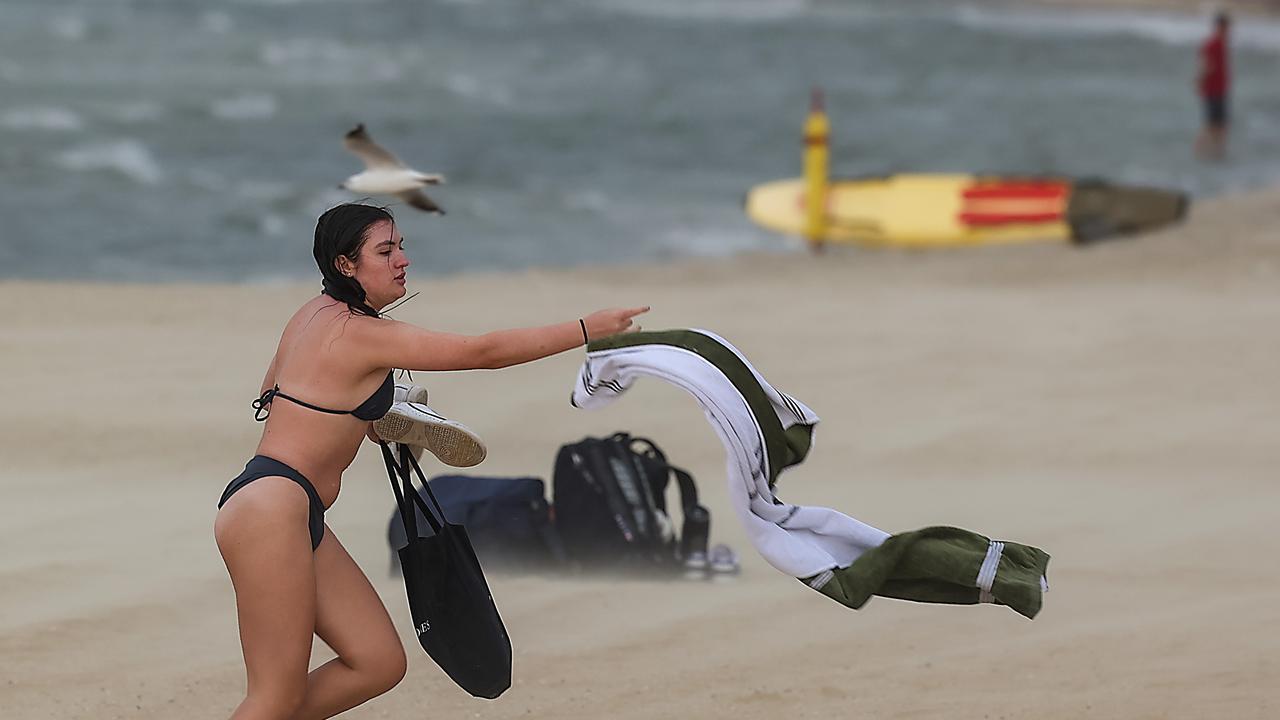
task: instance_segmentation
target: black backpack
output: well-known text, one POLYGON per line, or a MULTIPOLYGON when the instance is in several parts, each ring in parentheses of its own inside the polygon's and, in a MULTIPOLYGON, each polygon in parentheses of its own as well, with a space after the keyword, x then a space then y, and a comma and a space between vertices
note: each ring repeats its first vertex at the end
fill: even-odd
MULTIPOLYGON (((543 480, 535 477, 482 477, 458 475, 442 475, 431 478, 428 484, 438 501, 448 522, 465 526, 477 556, 486 568, 499 568, 540 570, 561 567, 566 564, 566 555, 553 526, 543 480)), ((391 572, 399 572, 397 550, 407 544, 404 528, 398 514, 393 513, 388 529, 388 538, 391 549, 391 572)), ((418 508, 418 528, 429 528, 418 508)))
POLYGON ((697 552, 705 558, 710 519, 709 511, 699 504, 692 475, 669 464, 663 452, 650 440, 619 432, 605 438, 588 437, 560 448, 555 463, 553 481, 555 526, 571 563, 589 569, 648 570, 675 570, 697 552), (678 536, 667 509, 666 492, 672 474, 678 483, 683 524, 678 536))

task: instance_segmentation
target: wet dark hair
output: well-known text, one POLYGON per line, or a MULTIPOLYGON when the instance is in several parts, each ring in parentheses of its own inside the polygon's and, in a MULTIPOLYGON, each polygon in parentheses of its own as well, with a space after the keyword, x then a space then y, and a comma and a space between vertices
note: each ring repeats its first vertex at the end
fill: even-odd
POLYGON ((336 261, 339 256, 345 256, 355 262, 367 237, 368 230, 373 224, 384 221, 394 223, 394 218, 385 208, 355 203, 346 203, 329 209, 319 217, 316 226, 313 253, 323 279, 323 293, 347 304, 352 313, 379 318, 380 313, 366 302, 366 291, 355 278, 343 275, 337 268, 336 261))

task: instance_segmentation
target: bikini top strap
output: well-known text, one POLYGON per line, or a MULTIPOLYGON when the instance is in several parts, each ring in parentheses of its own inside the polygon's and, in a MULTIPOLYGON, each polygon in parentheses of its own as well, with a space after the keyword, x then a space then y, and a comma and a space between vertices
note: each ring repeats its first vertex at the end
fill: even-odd
POLYGON ((255 421, 260 422, 264 422, 270 414, 270 405, 273 399, 279 392, 279 388, 277 384, 276 386, 263 392, 258 399, 252 401, 251 406, 255 412, 254 417, 255 421))
POLYGON ((264 392, 257 400, 253 401, 252 406, 255 411, 255 420, 261 422, 266 420, 270 413, 270 406, 273 400, 278 397, 315 411, 336 415, 352 414, 351 411, 335 410, 319 406, 281 392, 279 386, 275 385, 274 387, 264 392))

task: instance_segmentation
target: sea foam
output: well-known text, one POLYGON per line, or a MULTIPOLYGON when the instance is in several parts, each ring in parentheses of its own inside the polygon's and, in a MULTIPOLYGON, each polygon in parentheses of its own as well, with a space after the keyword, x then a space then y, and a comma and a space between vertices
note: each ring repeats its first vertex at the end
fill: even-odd
POLYGON ((67 131, 77 131, 83 128, 84 124, 79 115, 66 108, 32 106, 15 108, 0 115, 0 124, 9 129, 26 130, 67 131))
POLYGON ((141 184, 154 185, 160 183, 164 177, 163 171, 145 144, 135 139, 121 139, 112 141, 91 143, 65 150, 56 156, 56 160, 61 167, 75 171, 113 171, 141 184))

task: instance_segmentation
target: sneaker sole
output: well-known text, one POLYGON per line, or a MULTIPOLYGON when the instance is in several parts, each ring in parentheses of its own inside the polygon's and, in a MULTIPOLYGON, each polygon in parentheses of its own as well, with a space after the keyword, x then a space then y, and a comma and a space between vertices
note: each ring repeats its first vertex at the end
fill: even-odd
POLYGON ((483 461, 487 454, 487 450, 480 438, 460 423, 442 419, 410 419, 396 413, 394 408, 382 418, 374 422, 374 430, 383 440, 425 448, 433 453, 443 464, 455 467, 471 467, 483 461))

